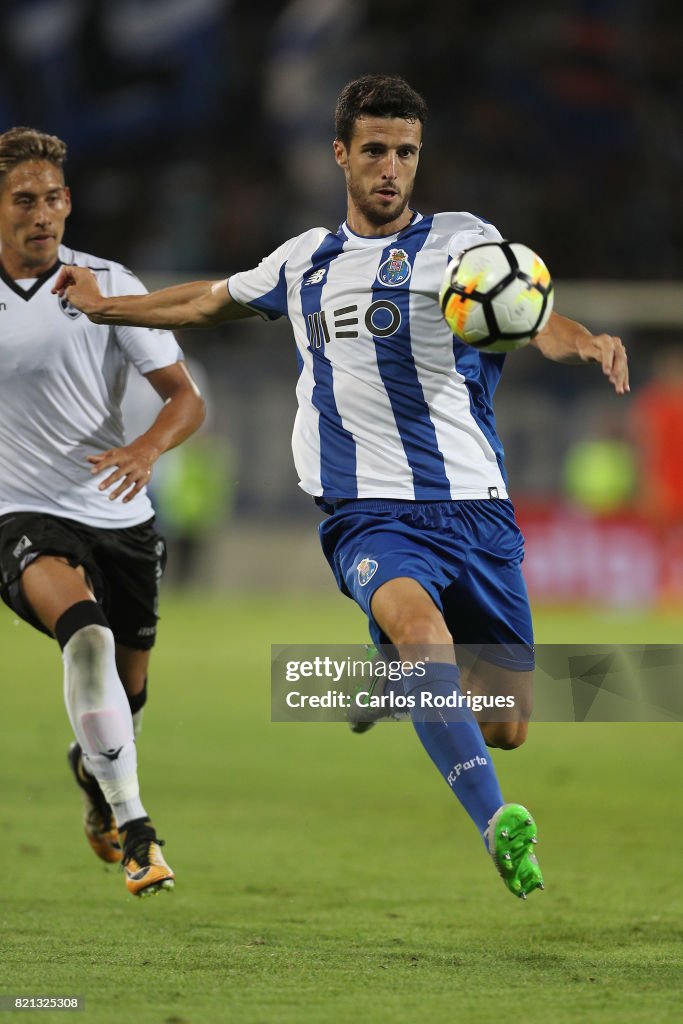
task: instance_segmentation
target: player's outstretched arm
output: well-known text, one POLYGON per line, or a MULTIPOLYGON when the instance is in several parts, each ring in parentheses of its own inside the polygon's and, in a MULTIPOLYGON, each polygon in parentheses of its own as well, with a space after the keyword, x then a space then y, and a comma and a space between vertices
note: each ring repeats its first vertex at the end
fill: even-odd
POLYGON ((620 338, 606 334, 593 335, 588 329, 579 323, 553 312, 546 326, 531 343, 540 350, 545 357, 555 361, 568 363, 595 362, 600 364, 603 372, 608 378, 617 394, 623 394, 630 391, 627 352, 620 338))
POLYGON ((154 464, 161 454, 180 444, 199 428, 205 417, 204 402, 184 362, 180 361, 169 366, 144 374, 165 403, 154 422, 146 432, 125 446, 87 457, 95 476, 110 470, 99 485, 100 490, 110 490, 109 499, 115 500, 123 495, 123 503, 129 502, 141 488, 149 482, 154 464))
POLYGON ((228 291, 227 280, 194 282, 171 287, 148 294, 106 297, 101 294, 95 275, 87 268, 64 265, 61 270, 52 291, 85 313, 94 323, 138 326, 171 330, 192 327, 208 327, 224 321, 256 315, 253 311, 235 302, 228 291))

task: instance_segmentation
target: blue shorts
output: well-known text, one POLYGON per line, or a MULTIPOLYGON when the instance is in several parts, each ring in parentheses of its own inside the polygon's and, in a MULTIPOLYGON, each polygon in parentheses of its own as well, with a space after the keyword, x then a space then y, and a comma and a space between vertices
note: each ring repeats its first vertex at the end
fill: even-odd
POLYGON ((521 569, 524 552, 523 537, 515 521, 513 504, 507 499, 490 499, 419 503, 391 500, 367 499, 345 501, 318 527, 323 550, 342 592, 356 601, 368 616, 373 643, 388 642, 369 611, 373 594, 383 583, 398 577, 409 577, 420 583, 441 610, 456 644, 477 649, 485 660, 518 671, 530 671, 534 665, 532 621, 527 592, 521 569))

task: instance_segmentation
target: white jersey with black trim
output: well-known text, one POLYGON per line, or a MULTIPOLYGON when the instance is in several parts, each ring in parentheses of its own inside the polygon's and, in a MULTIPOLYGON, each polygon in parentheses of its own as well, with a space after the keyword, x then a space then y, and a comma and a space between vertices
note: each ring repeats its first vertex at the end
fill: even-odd
POLYGON ((389 237, 358 237, 344 223, 335 235, 318 227, 284 243, 252 270, 229 277, 228 288, 232 298, 271 319, 287 315, 293 327, 300 371, 297 389, 299 406, 291 442, 302 489, 321 498, 389 498, 421 501, 507 497, 502 446, 496 432, 492 400, 505 356, 479 353, 453 335, 442 317, 437 294, 449 259, 475 244, 502 239, 496 227, 469 213, 450 212, 424 217, 416 212, 406 229, 389 237))
POLYGON ((94 477, 86 457, 126 444, 120 405, 131 363, 143 374, 171 365, 184 357, 172 333, 141 328, 97 325, 51 291, 61 263, 92 268, 103 295, 142 294, 147 290, 134 275, 119 264, 60 246, 56 264, 36 280, 13 281, 0 266, 0 516, 15 511, 35 511, 65 517, 94 527, 119 528, 140 524, 155 514, 144 488, 125 506, 120 499, 109 501, 109 492, 97 489, 103 477, 94 477))

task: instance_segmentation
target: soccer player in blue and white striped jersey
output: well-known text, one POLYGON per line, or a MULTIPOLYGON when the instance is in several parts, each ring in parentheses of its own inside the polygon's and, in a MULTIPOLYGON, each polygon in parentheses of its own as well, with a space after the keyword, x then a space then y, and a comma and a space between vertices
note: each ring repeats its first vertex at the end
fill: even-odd
MULTIPOLYGON (((423 216, 410 205, 426 115, 425 101, 398 76, 367 75, 346 85, 337 103, 334 156, 346 179, 347 219, 335 233, 319 226, 285 242, 254 268, 223 281, 191 283, 142 296, 102 297, 91 274, 65 266, 55 289, 97 322, 164 328, 207 326, 246 316, 288 317, 293 329, 299 368, 293 450, 301 485, 329 516, 319 527, 323 548, 342 592, 356 600, 368 616, 373 640, 396 647, 404 660, 425 662, 425 674, 402 679, 405 694, 412 698, 414 727, 426 750, 480 832, 509 890, 522 897, 543 883, 533 849, 537 827, 522 805, 505 803, 486 746, 513 749, 526 740, 533 666, 533 635, 527 594, 521 572, 523 542, 508 495, 502 445, 496 431, 492 402, 505 356, 477 352, 452 335, 441 314, 437 294, 448 259, 474 245, 502 237, 495 227, 472 214, 454 212, 423 216), (454 643, 479 651, 468 671, 470 690, 514 694, 516 707, 509 720, 477 723, 468 707, 446 713, 432 710, 461 693, 454 643)), ((596 362, 619 395, 628 390, 627 358, 621 339, 597 334, 555 313, 533 344, 548 358, 562 362, 596 362)))

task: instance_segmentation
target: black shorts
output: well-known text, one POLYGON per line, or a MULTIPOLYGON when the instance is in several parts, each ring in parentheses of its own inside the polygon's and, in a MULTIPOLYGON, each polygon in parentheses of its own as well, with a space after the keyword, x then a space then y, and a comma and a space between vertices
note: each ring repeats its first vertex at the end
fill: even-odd
POLYGON ((14 512, 0 517, 0 597, 16 614, 41 632, 51 635, 33 613, 21 594, 19 579, 25 568, 40 555, 62 555, 73 567, 83 566, 97 601, 101 605, 117 643, 138 650, 152 649, 156 636, 159 585, 166 561, 166 543, 154 528, 154 517, 143 524, 125 528, 101 529, 47 514, 30 512, 14 512))

